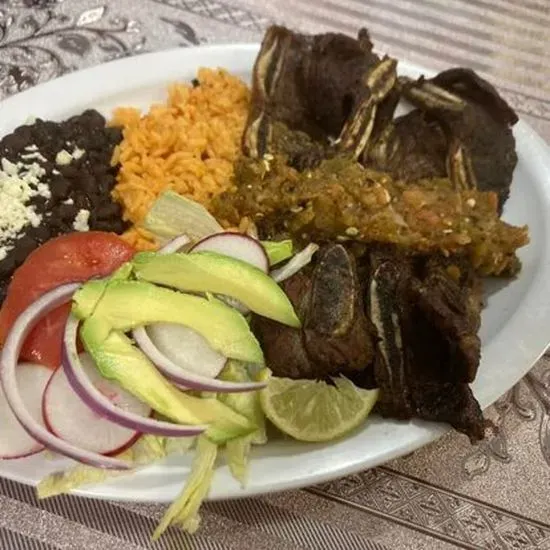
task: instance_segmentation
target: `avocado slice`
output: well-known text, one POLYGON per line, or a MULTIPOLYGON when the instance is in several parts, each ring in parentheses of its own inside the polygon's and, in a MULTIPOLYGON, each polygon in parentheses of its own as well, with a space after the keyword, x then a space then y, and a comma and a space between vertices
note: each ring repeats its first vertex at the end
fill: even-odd
POLYGON ((144 252, 136 254, 132 261, 136 278, 176 288, 183 291, 200 292, 209 292, 226 295, 237 299, 255 313, 293 327, 299 328, 301 324, 290 301, 282 289, 274 280, 259 269, 245 262, 221 254, 205 252, 163 254, 144 252))
POLYGON ((108 281, 91 281, 83 285, 73 296, 73 313, 82 320, 92 315, 103 320, 103 328, 108 332, 113 329, 125 332, 139 326, 162 322, 182 324, 194 330, 203 336, 214 349, 226 357, 257 364, 264 364, 263 353, 244 316, 235 309, 212 297, 206 298, 186 294, 143 281, 115 279, 108 281))
POLYGON ((288 259, 293 256, 293 242, 289 239, 279 241, 261 241, 262 246, 263 246, 268 257, 270 266, 276 265, 288 259))
POLYGON ((72 312, 78 318, 82 320, 92 315, 99 301, 103 295, 108 285, 115 280, 126 280, 130 279, 133 273, 133 268, 131 262, 126 262, 116 270, 107 278, 90 280, 79 289, 80 297, 78 304, 73 303, 72 312))
POLYGON ((83 320, 89 317, 93 314, 109 283, 108 279, 104 279, 100 280, 92 280, 87 282, 80 287, 74 295, 71 311, 78 319, 83 320), (78 300, 74 299, 78 295, 78 300))
POLYGON ((84 347, 93 359, 102 376, 115 381, 139 399, 148 404, 157 412, 178 423, 195 425, 209 424, 206 434, 211 441, 220 444, 234 438, 248 434, 257 429, 253 422, 215 398, 201 398, 190 396, 179 390, 163 377, 149 360, 132 342, 127 336, 116 330, 106 331, 106 322, 101 318, 93 315, 82 323, 80 335, 84 347))

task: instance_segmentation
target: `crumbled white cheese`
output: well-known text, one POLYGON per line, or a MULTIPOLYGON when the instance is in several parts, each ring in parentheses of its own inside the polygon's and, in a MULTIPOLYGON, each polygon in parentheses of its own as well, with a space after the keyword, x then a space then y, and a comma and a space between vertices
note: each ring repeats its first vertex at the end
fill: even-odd
POLYGON ((85 209, 80 209, 77 214, 73 223, 73 228, 77 231, 84 232, 89 230, 89 226, 88 224, 90 216, 90 211, 85 209))
POLYGON ((86 151, 75 146, 75 148, 72 154, 73 159, 77 160, 83 156, 85 152, 86 151))
POLYGON ((5 158, 1 158, 1 164, 3 172, 8 175, 13 176, 17 174, 17 165, 5 158))
POLYGON ((28 153, 21 155, 22 160, 35 160, 33 159, 39 160, 46 163, 47 159, 38 151, 34 152, 28 153))
POLYGON ((30 144, 32 145, 28 145, 25 147, 25 151, 31 152, 35 152, 38 151, 38 148, 36 144, 30 144))
POLYGON ((69 198, 64 201, 63 200, 63 204, 72 205, 74 204, 74 202, 72 198, 69 198))
POLYGON ((54 169, 52 171, 53 176, 54 175, 58 175, 61 173, 58 170, 54 169))
MULTIPOLYGON (((58 152, 56 156, 56 164, 61 165, 66 165, 70 164, 73 160, 77 160, 83 156, 86 151, 75 146, 72 153, 64 149, 58 152)), ((66 145, 70 145, 68 141, 66 145)))
POLYGON ((72 155, 67 150, 63 149, 57 153, 56 158, 56 164, 62 166, 68 165, 71 163, 72 159, 72 155))
POLYGON ((52 195, 48 186, 39 180, 46 173, 43 167, 36 163, 26 164, 20 162, 14 163, 3 157, 0 161, 1 168, 0 173, 0 259, 5 258, 7 254, 13 247, 12 241, 16 240, 22 233, 25 227, 29 226, 38 227, 43 217, 35 211, 35 206, 27 204, 33 197, 40 196, 48 198, 52 195))

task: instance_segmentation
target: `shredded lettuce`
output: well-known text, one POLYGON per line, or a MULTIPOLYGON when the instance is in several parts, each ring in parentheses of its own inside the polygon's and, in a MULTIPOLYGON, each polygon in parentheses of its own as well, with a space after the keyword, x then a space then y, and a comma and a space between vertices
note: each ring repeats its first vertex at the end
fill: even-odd
POLYGON ((185 487, 175 501, 169 507, 153 535, 153 540, 157 540, 170 525, 179 526, 192 535, 199 528, 200 522, 199 510, 209 491, 214 471, 215 463, 219 447, 205 436, 199 436, 190 474, 185 487))
MULTIPOLYGON (((96 468, 82 464, 68 470, 53 473, 41 480, 38 484, 36 489, 38 498, 43 499, 67 493, 83 486, 99 484, 108 480, 122 475, 126 472, 96 468)), ((117 457, 127 462, 131 462, 131 451, 127 451, 117 457)))
MULTIPOLYGON (((219 394, 218 398, 226 405, 244 416, 255 424, 256 429, 252 434, 252 443, 257 444, 264 444, 267 442, 265 417, 260 402, 259 391, 252 392, 243 392, 219 394)), ((249 382, 257 379, 258 374, 252 376, 246 365, 236 360, 229 360, 219 376, 220 379, 233 382, 249 382)))
MULTIPOLYGON (((127 475, 135 471, 117 471, 101 469, 81 464, 64 471, 54 473, 41 480, 37 487, 38 499, 46 498, 67 493, 80 487, 100 483, 116 477, 127 475)), ((169 454, 182 453, 188 450, 193 444, 195 438, 167 438, 147 434, 142 436, 131 448, 116 456, 135 467, 143 467, 163 458, 169 454)))
POLYGON ((161 246, 171 239, 184 234, 194 241, 224 230, 221 226, 205 207, 199 203, 184 197, 173 191, 165 191, 155 200, 144 221, 144 228, 153 234, 161 246))
POLYGON ((242 488, 245 488, 247 483, 250 457, 250 453, 252 445, 252 435, 237 437, 236 438, 227 442, 225 450, 225 457, 232 475, 240 483, 242 488))
MULTIPOLYGON (((220 447, 206 436, 199 436, 191 471, 184 489, 167 511, 153 535, 154 540, 158 539, 170 525, 178 526, 191 534, 197 530, 200 524, 199 510, 203 500, 207 497, 213 476, 216 459, 220 447)), ((244 486, 246 482, 250 457, 250 451, 252 444, 262 444, 267 441, 264 415, 259 400, 259 392, 222 393, 215 394, 203 392, 201 397, 216 398, 224 404, 253 422, 256 426, 255 432, 231 439, 225 444, 225 456, 232 475, 244 486)), ((220 375, 220 379, 236 382, 245 382, 253 379, 246 365, 238 361, 230 360, 220 375)))
MULTIPOLYGON (((218 399, 253 422, 256 426, 256 430, 250 434, 238 437, 228 441, 225 448, 225 457, 232 474, 244 489, 246 485, 248 474, 251 448, 253 444, 265 444, 267 441, 265 417, 260 402, 259 391, 254 392, 230 393, 218 395, 218 399)), ((220 375, 220 379, 236 382, 250 382, 253 378, 245 365, 237 361, 229 361, 220 375)))
MULTIPOLYGON (((170 454, 186 452, 196 443, 196 447, 191 470, 184 488, 166 512, 153 535, 153 540, 157 540, 170 525, 178 526, 190 534, 196 532, 200 524, 199 509, 209 492, 220 447, 204 434, 196 438, 172 438, 144 435, 129 449, 117 456, 135 467, 146 466, 170 454)), ((267 442, 265 417, 260 404, 258 391, 252 392, 205 394, 201 397, 217 398, 224 404, 253 422, 257 429, 251 433, 231 439, 225 444, 225 458, 233 476, 244 486, 246 482, 250 458, 250 451, 253 444, 263 444, 267 442)), ((38 498, 45 498, 62 494, 83 486, 100 483, 129 473, 104 470, 85 465, 80 465, 62 472, 54 473, 41 481, 37 488, 38 498)), ((257 373, 252 373, 243 362, 230 360, 219 377, 225 381, 244 382, 259 378, 257 373)))
POLYGON ((287 239, 282 241, 261 241, 262 246, 263 246, 268 256, 270 266, 276 265, 292 257, 293 253, 293 244, 291 240, 287 239))
POLYGON ((285 264, 271 272, 271 276, 275 281, 279 283, 291 277, 312 261, 312 258, 319 248, 319 245, 310 242, 305 248, 295 255, 285 264))

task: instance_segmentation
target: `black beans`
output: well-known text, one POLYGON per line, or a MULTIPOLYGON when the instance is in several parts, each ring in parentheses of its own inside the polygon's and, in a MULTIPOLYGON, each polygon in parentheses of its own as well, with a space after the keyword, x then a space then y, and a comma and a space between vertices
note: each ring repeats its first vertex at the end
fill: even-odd
POLYGON ((50 182, 50 189, 52 196, 52 201, 55 203, 60 202, 64 200, 68 197, 71 186, 71 182, 62 176, 53 176, 50 182))
POLYGON ((25 231, 13 244, 13 248, 0 263, 0 303, 4 300, 8 282, 13 272, 36 247, 50 239, 62 234, 75 231, 73 224, 81 208, 90 212, 88 224, 91 230, 111 231, 119 234, 127 230, 127 224, 122 221, 120 206, 112 201, 111 193, 116 181, 117 167, 111 167, 111 160, 114 148, 123 139, 120 128, 107 128, 105 118, 96 110, 88 110, 61 123, 37 119, 33 124, 21 126, 0 141, 0 155, 15 163, 20 162, 27 164, 35 162, 41 165, 47 173, 39 179, 50 186, 51 198, 35 197, 31 200, 37 213, 43 216, 39 227, 28 226, 25 231), (69 164, 58 164, 56 160, 59 152, 64 150, 73 156, 69 164), (44 158, 23 158, 23 156, 38 152, 44 158))
POLYGON ((121 218, 121 208, 119 204, 115 203, 105 203, 94 212, 99 220, 106 221, 116 218, 121 218))

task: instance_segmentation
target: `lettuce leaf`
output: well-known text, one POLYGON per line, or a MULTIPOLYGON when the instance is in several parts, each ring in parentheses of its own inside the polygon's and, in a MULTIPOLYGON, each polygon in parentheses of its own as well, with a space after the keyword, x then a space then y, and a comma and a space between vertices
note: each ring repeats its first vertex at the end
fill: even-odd
POLYGON ((227 442, 225 450, 225 457, 232 475, 240 483, 242 488, 245 488, 247 483, 249 467, 250 455, 253 435, 248 435, 239 437, 227 442))
MULTIPOLYGON (((265 444, 267 441, 265 416, 261 407, 259 391, 221 394, 217 397, 225 404, 249 419, 257 426, 255 431, 249 434, 232 439, 226 443, 225 452, 225 457, 232 474, 242 487, 246 486, 248 474, 251 448, 253 444, 265 444)), ((245 365, 237 361, 229 361, 220 375, 222 380, 237 382, 250 382, 253 378, 245 365)))
MULTIPOLYGON (((134 471, 116 471, 97 468, 82 464, 80 464, 72 468, 51 474, 40 481, 37 487, 37 494, 39 499, 46 498, 67 493, 73 490, 84 486, 101 483, 117 477, 130 474, 134 471)), ((194 443, 195 438, 167 438, 147 434, 142 436, 131 448, 116 456, 135 467, 144 467, 171 454, 186 452, 194 443)))
MULTIPOLYGON (((267 442, 266 429, 266 420, 261 406, 259 391, 249 392, 218 394, 218 399, 226 405, 244 416, 255 424, 256 429, 252 434, 252 443, 257 444, 264 444, 267 442)), ((252 376, 246 365, 236 360, 229 360, 219 376, 220 379, 233 382, 249 382, 257 379, 258 374, 252 376)))
POLYGON ((153 234, 156 239, 160 244, 164 244, 171 239, 184 234, 194 241, 224 230, 221 226, 202 204, 182 196, 170 190, 162 193, 156 200, 147 214, 144 221, 144 228, 153 234))
MULTIPOLYGON (((220 447, 204 434, 196 438, 168 438, 149 435, 144 435, 129 449, 117 456, 137 467, 150 464, 170 454, 186 452, 196 443, 191 470, 183 490, 167 510, 153 535, 154 540, 158 539, 170 525, 177 526, 192 534, 199 528, 200 522, 199 510, 210 489, 220 447)), ((263 444, 267 442, 265 417, 260 404, 258 391, 252 392, 207 394, 211 398, 215 398, 253 422, 257 428, 252 433, 229 440, 225 446, 225 456, 232 475, 244 486, 246 482, 250 458, 250 451, 253 444, 263 444)), ((105 481, 129 473, 104 470, 84 465, 80 465, 62 472, 55 473, 40 481, 37 490, 39 498, 45 498, 69 492, 76 488, 105 481)), ((251 374, 246 365, 238 361, 230 360, 220 375, 221 379, 237 382, 249 381, 257 378, 257 374, 251 374)))
POLYGON ((215 463, 218 452, 218 446, 202 434, 198 438, 197 447, 189 476, 184 488, 178 497, 170 506, 153 534, 153 540, 157 540, 170 525, 179 526, 192 535, 199 528, 200 522, 199 509, 207 495, 212 481, 215 463))

